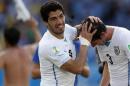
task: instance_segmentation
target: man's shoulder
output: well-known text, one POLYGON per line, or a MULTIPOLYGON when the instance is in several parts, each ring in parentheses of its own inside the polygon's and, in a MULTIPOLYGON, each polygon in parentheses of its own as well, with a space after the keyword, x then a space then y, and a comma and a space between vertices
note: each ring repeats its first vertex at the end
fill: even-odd
POLYGON ((19 50, 20 49, 15 50, 17 49, 12 49, 8 48, 6 49, 5 49, 1 51, 0 52, 0 58, 5 58, 3 59, 7 58, 11 58, 9 57, 13 58, 10 56, 14 55, 14 56, 18 53, 13 53, 16 51, 18 52, 19 50))
POLYGON ((115 26, 111 26, 107 25, 107 27, 110 27, 117 30, 118 31, 122 32, 123 31, 128 31, 128 29, 124 27, 115 26))
POLYGON ((76 28, 71 26, 67 24, 65 24, 65 35, 69 37, 70 39, 74 39, 76 37, 77 33, 77 29, 76 28))
POLYGON ((119 31, 120 30, 129 30, 127 28, 118 26, 113 26, 107 25, 108 29, 109 27, 115 29, 119 31))
POLYGON ((65 26, 69 26, 68 27, 72 25, 66 23, 65 26))
POLYGON ((120 39, 124 39, 125 41, 124 37, 126 36, 129 36, 130 35, 130 31, 126 28, 122 27, 114 26, 115 32, 114 30, 116 38, 120 39))
POLYGON ((46 41, 44 42, 49 41, 53 40, 54 36, 48 31, 46 31, 42 37, 40 41, 41 42, 42 41, 46 41))
POLYGON ((39 45, 39 50, 44 50, 45 51, 49 49, 51 48, 49 47, 53 46, 51 45, 55 43, 51 41, 54 39, 50 40, 52 39, 50 38, 43 37, 40 41, 38 47, 39 45))
POLYGON ((0 53, 0 58, 5 57, 3 56, 7 55, 7 50, 1 50, 0 53))
POLYGON ((65 24, 65 29, 76 29, 76 28, 68 24, 65 24))

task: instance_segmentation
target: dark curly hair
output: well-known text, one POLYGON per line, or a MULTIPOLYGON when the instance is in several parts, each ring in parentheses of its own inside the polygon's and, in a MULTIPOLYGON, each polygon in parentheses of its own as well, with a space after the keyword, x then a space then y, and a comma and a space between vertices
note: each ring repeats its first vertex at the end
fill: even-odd
POLYGON ((55 1, 48 1, 42 5, 40 9, 40 13, 43 20, 43 21, 48 22, 49 13, 52 11, 61 10, 64 14, 64 10, 63 7, 59 2, 55 1))
POLYGON ((93 32, 96 28, 97 30, 97 32, 93 35, 92 40, 93 41, 101 38, 101 33, 106 31, 106 27, 104 23, 98 22, 99 23, 93 22, 88 18, 86 18, 82 23, 82 24, 88 22, 88 27, 91 23, 92 25, 92 27, 90 32, 93 32))

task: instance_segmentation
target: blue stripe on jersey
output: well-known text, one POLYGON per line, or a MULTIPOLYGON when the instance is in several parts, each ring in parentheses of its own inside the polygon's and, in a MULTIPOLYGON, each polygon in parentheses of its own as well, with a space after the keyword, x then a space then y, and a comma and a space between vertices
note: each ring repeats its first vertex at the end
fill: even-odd
MULTIPOLYGON (((73 42, 75 46, 76 51, 76 55, 78 55, 80 50, 80 41, 78 40, 74 40, 73 42)), ((78 84, 78 75, 76 75, 74 85, 75 86, 79 85, 78 84)))
POLYGON ((130 61, 128 61, 128 86, 130 86, 130 61))
POLYGON ((58 81, 56 77, 55 66, 53 63, 53 72, 56 83, 56 86, 58 86, 58 81))
POLYGON ((80 48, 80 41, 78 40, 74 40, 73 43, 75 46, 76 52, 76 56, 79 52, 80 48))
POLYGON ((35 64, 39 64, 39 60, 38 51, 38 46, 33 56, 33 61, 35 64))
POLYGON ((79 85, 78 84, 78 75, 76 75, 74 85, 75 86, 79 85))
MULTIPOLYGON (((39 60, 38 51, 38 46, 35 52, 33 57, 33 61, 35 64, 39 64, 39 60)), ((73 42, 75 46, 76 52, 77 55, 79 53, 80 47, 80 41, 79 40, 76 40, 74 41, 73 42)), ((53 69, 54 75, 56 82, 56 86, 58 86, 58 82, 56 78, 56 74, 55 71, 54 66, 53 64, 53 69)), ((76 75, 75 80, 74 86, 77 86, 78 81, 78 77, 76 75)))

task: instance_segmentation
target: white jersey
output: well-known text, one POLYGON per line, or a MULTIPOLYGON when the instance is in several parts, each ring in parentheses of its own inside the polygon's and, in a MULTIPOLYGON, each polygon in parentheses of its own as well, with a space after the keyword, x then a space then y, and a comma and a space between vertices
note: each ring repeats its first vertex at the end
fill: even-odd
POLYGON ((65 26, 64 39, 58 39, 52 35, 49 31, 46 32, 42 38, 39 44, 39 53, 38 51, 40 62, 41 79, 41 81, 40 85, 43 86, 74 86, 75 76, 76 75, 69 72, 65 71, 59 68, 64 64, 64 63, 71 59, 75 59, 76 55, 75 46, 73 45, 73 41, 76 36, 77 32, 76 28, 74 28, 66 24, 65 26))
POLYGON ((120 27, 114 27, 113 25, 114 30, 112 38, 110 41, 110 44, 108 46, 104 45, 97 46, 98 53, 101 61, 104 62, 105 60, 108 64, 109 71, 110 75, 110 82, 111 86, 128 86, 128 64, 130 57, 130 31, 127 30, 127 29, 120 27))

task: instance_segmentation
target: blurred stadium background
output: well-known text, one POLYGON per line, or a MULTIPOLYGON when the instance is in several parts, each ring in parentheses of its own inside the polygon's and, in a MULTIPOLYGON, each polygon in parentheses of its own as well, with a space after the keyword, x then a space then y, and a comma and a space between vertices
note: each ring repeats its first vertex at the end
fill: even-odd
MULTIPOLYGON (((73 26, 80 23, 84 18, 90 15, 96 16, 101 18, 105 24, 109 25, 113 25, 118 26, 125 27, 129 29, 130 29, 130 0, 56 0, 63 4, 65 11, 66 18, 66 22, 73 26)), ((26 29, 27 27, 22 26, 22 24, 18 22, 16 24, 16 11, 14 5, 13 0, 0 0, 0 49, 1 51, 4 47, 4 45, 3 36, 2 38, 3 31, 6 27, 10 27, 14 24, 19 28, 22 34, 21 41, 20 39, 19 45, 23 45, 31 43, 34 41, 33 38, 33 34, 27 29, 26 29)), ((90 74, 89 78, 86 78, 79 76, 79 81, 78 86, 99 86, 100 78, 101 80, 101 75, 99 72, 99 66, 96 59, 94 50, 91 46, 90 48, 88 58, 88 60, 87 61, 90 68, 90 74)), ((42 35, 46 31, 46 27, 44 26, 39 14, 39 10, 40 6, 47 0, 23 0, 26 6, 30 12, 33 17, 38 21, 38 27, 42 35)), ((40 80, 34 80, 30 78, 30 86, 39 86, 40 80)), ((2 70, 0 70, 0 86, 3 86, 3 77, 4 71, 2 70)))

